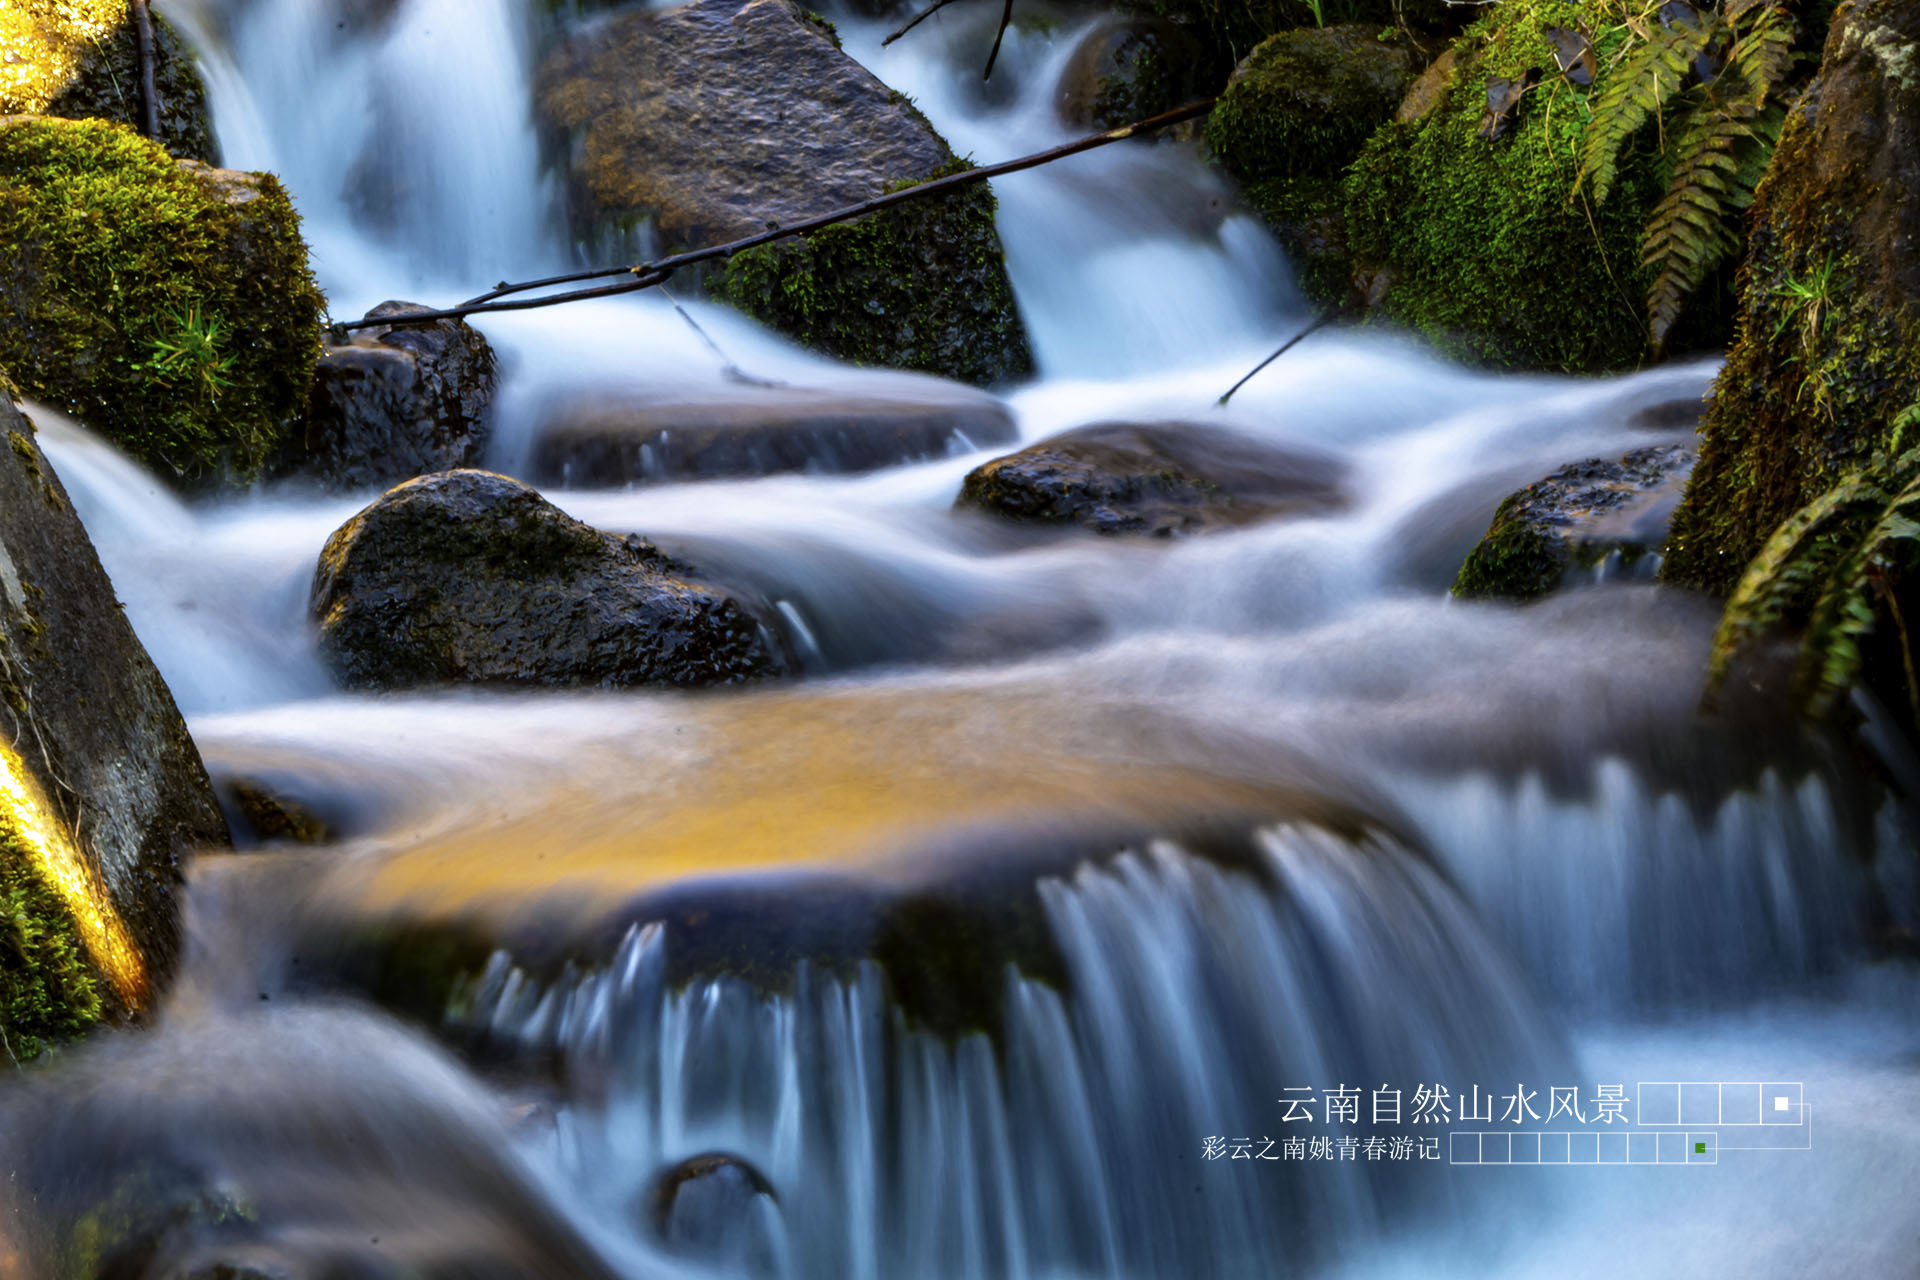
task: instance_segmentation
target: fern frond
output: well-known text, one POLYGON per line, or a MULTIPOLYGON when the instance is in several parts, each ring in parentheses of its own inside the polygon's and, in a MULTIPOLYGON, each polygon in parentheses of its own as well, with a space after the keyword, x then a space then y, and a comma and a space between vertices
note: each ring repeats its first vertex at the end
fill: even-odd
POLYGON ((1770 4, 1742 31, 1730 50, 1722 82, 1736 84, 1744 91, 1747 104, 1756 112, 1764 108, 1776 90, 1785 83, 1793 62, 1793 21, 1781 8, 1770 4))
POLYGON ((1704 105, 1693 110, 1677 143, 1674 171, 1668 190, 1650 215, 1642 240, 1642 263, 1656 272, 1648 297, 1649 330, 1656 348, 1661 347, 1686 302, 1712 270, 1738 250, 1740 242, 1733 229, 1736 215, 1751 203, 1754 191, 1741 158, 1742 146, 1753 136, 1749 124, 1704 105))
POLYGON ((1660 114, 1685 85, 1691 62, 1708 41, 1708 25, 1679 24, 1654 31, 1612 72, 1583 134, 1581 165, 1575 181, 1575 192, 1589 182, 1595 205, 1603 204, 1616 180, 1619 155, 1630 138, 1651 119, 1660 114))
MULTIPOLYGON (((1837 565, 1815 605, 1803 640, 1796 678, 1797 696, 1810 716, 1825 719, 1858 679, 1862 664, 1861 644, 1873 630, 1877 616, 1872 594, 1880 573, 1896 566, 1920 543, 1920 477, 1913 477, 1886 505, 1871 528, 1837 565)), ((1911 477, 1916 459, 1911 453, 1895 467, 1911 477)))
POLYGON ((1751 643, 1777 628, 1795 605, 1815 595, 1837 559, 1845 554, 1845 546, 1825 537, 1835 523, 1887 503, 1888 496, 1869 474, 1856 471, 1792 515, 1778 527, 1749 566, 1726 605, 1712 644, 1708 677, 1709 694, 1723 685, 1735 660, 1751 643))

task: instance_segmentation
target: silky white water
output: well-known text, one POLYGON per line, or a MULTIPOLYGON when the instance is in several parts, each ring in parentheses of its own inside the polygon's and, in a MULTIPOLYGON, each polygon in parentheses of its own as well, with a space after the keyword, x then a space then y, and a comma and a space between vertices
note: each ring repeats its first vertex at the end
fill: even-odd
MULTIPOLYGON (((545 493, 589 524, 644 534, 765 594, 795 629, 807 678, 793 690, 730 695, 341 695, 315 656, 306 592, 325 537, 375 495, 323 499, 285 490, 186 504, 79 427, 37 411, 42 440, 215 775, 270 779, 337 822, 344 850, 203 861, 193 880, 188 967, 158 1028, 104 1046, 7 1113, 26 1167, 69 1189, 132 1155, 239 1189, 253 1209, 243 1249, 321 1274, 889 1277, 1442 1276, 1909 1273, 1917 991, 1910 974, 1869 964, 1865 920, 1913 901, 1906 833, 1850 766, 1781 724, 1714 726, 1696 716, 1712 610, 1638 582, 1576 590, 1527 609, 1451 602, 1445 588, 1502 496, 1567 462, 1686 438, 1634 425, 1638 410, 1702 396, 1715 370, 1700 362, 1599 381, 1465 371, 1384 331, 1316 334, 1216 411, 1215 397, 1308 318, 1278 249, 1188 146, 1127 144, 995 182, 1008 265, 1040 374, 1001 393, 1026 442, 1092 420, 1212 420, 1342 461, 1350 509, 1169 544, 1015 537, 951 508, 962 476, 991 452, 871 473, 545 493), (726 774, 710 757, 790 737, 770 768, 791 771, 838 748, 807 714, 831 699, 903 774, 985 776, 1039 724, 1107 769, 1188 769, 1325 796, 1363 830, 1313 812, 1243 824, 1227 857, 1170 818, 1085 861, 1046 823, 924 874, 935 895, 1004 860, 1021 871, 1057 972, 1014 950, 987 987, 992 1027, 926 1026, 879 962, 798 964, 780 978, 681 970, 672 895, 753 891, 755 875, 609 889, 497 908, 580 943, 572 969, 499 950, 446 1011, 410 1027, 303 970, 315 932, 367 937, 435 896, 376 900, 357 877, 394 851, 566 807, 681 804, 660 778, 726 774), (1802 1080, 1821 1123, 1811 1152, 1729 1153, 1713 1168, 1472 1169, 1429 1160, 1267 1165, 1205 1158, 1205 1139, 1280 1136, 1283 1089, 1715 1080, 1802 1080), (725 1214, 723 1255, 676 1253, 650 1229, 646 1196, 662 1168, 711 1150, 747 1159, 774 1189, 725 1214)), ((438 304, 575 265, 533 131, 528 89, 544 7, 515 0, 401 0, 384 23, 346 0, 163 1, 203 47, 225 163, 279 172, 298 201, 336 319, 391 297, 438 304)), ((662 298, 641 297, 475 319, 503 360, 490 465, 523 472, 543 409, 561 395, 611 387, 687 397, 724 388, 723 363, 662 298)), ((984 16, 957 6, 884 50, 882 25, 842 20, 847 51, 915 100, 959 152, 987 162, 1065 140, 1050 103, 1076 31, 1011 32, 990 92, 977 84, 984 16)), ((756 377, 845 392, 934 393, 933 379, 837 366, 720 307, 680 298, 728 359, 756 377)), ((760 922, 769 938, 811 911, 799 880, 770 875, 760 922)))

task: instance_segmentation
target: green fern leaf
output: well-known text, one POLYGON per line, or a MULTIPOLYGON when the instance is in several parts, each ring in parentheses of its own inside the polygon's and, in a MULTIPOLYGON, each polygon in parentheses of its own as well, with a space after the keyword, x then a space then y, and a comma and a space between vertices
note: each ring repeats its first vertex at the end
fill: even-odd
POLYGON ((1836 523, 1888 502, 1887 493, 1865 472, 1850 475, 1792 515, 1778 527, 1749 566, 1726 605, 1712 644, 1708 677, 1709 694, 1722 686, 1738 656, 1757 640, 1776 629, 1791 610, 1814 595, 1845 547, 1827 535, 1836 523))
POLYGON ((1708 24, 1694 26, 1682 23, 1655 32, 1649 40, 1633 49, 1624 62, 1612 72, 1582 137, 1582 158, 1574 189, 1589 185, 1595 205, 1604 203, 1617 178, 1618 159, 1628 140, 1646 123, 1661 112, 1685 85, 1692 61, 1708 41, 1708 24))

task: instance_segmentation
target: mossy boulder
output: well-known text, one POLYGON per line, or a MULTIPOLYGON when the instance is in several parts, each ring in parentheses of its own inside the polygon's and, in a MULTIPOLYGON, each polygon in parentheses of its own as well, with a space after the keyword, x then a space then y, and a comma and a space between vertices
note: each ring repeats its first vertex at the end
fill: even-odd
POLYGON ((172 972, 177 949, 181 867, 192 849, 227 844, 227 832, 201 762, 169 691, 128 624, 90 542, 26 417, 0 397, 0 609, 0 1028, 7 1052, 20 1061, 97 1023, 138 1011, 172 972))
POLYGON ((1596 458, 1569 465, 1503 501, 1485 537, 1466 558, 1452 592, 1462 598, 1534 599, 1561 587, 1570 573, 1599 570, 1610 562, 1629 572, 1658 554, 1666 541, 1668 523, 1696 457, 1690 447, 1669 445, 1633 450, 1616 462, 1596 458))
POLYGON ((1877 450, 1891 446, 1894 420, 1920 397, 1920 8, 1903 0, 1857 0, 1836 10, 1816 79, 1794 105, 1751 213, 1748 254, 1740 273, 1739 329, 1702 430, 1701 460, 1676 517, 1665 580, 1725 594, 1779 523, 1877 450))
POLYGON ((1204 50, 1194 38, 1164 19, 1114 16, 1097 23, 1080 37, 1061 76, 1056 103, 1061 121, 1079 130, 1108 130, 1134 123, 1205 97, 1211 87, 1206 70, 1204 50))
POLYGON ((492 473, 464 469, 415 479, 390 491, 332 534, 323 550, 310 597, 322 654, 344 686, 387 689, 457 682, 528 686, 715 685, 783 674, 790 668, 782 647, 758 611, 714 586, 695 580, 694 571, 637 537, 616 537, 574 520, 522 484, 492 473))
MULTIPOLYGON (((315 371, 306 410, 295 430, 288 432, 268 470, 273 477, 297 479, 334 492, 384 488, 415 476, 479 465, 489 437, 489 416, 497 379, 495 354, 483 335, 460 319, 378 325, 355 331, 350 342, 327 347, 315 371)), ((419 304, 388 300, 369 310, 365 319, 392 320, 430 309, 419 304)))
POLYGON ((1351 269, 1346 249, 1343 174, 1373 131, 1393 115, 1426 60, 1418 47, 1388 27, 1350 25, 1285 31, 1266 39, 1240 64, 1207 120, 1204 134, 1219 162, 1232 174, 1285 247, 1309 298, 1323 306, 1346 297, 1351 269))
MULTIPOLYGON (((575 233, 585 242, 638 252, 632 231, 650 222, 660 248, 670 252, 728 242, 861 202, 965 167, 915 108, 841 52, 828 26, 787 0, 698 0, 675 9, 621 11, 592 24, 544 60, 538 75, 538 106, 551 145, 566 152, 575 233)), ((994 226, 995 201, 983 184, 744 252, 704 274, 708 291, 817 350, 856 363, 914 369, 983 384, 1019 378, 1033 367, 994 226)))
POLYGON ((1231 69, 1267 38, 1281 31, 1356 24, 1390 24, 1401 30, 1424 35, 1443 32, 1456 17, 1447 0, 1319 0, 1319 21, 1309 0, 1122 0, 1119 7, 1126 12, 1154 15, 1182 29, 1201 42, 1215 70, 1214 86, 1222 83, 1231 69))
MULTIPOLYGON (((74 119, 98 118, 138 127, 143 118, 137 38, 128 0, 10 0, 0 11, 0 115, 41 114, 74 119)), ((154 37, 154 77, 159 103, 160 143, 176 156, 211 163, 218 161, 205 89, 192 51, 160 13, 150 11, 154 37)))
POLYGON ((1229 528, 1285 515, 1324 514, 1345 506, 1344 468, 1331 457, 1280 447, 1224 427, 1200 423, 1170 422, 1149 424, 1103 423, 1080 427, 979 466, 965 477, 957 504, 1026 523, 1079 526, 1104 535, 1170 536, 1229 528))
POLYGON ((13 116, 0 120, 0 357, 25 393, 75 416, 163 475, 188 484, 255 475, 305 401, 320 343, 323 298, 312 280, 297 214, 277 179, 178 161, 122 124, 13 116))
MULTIPOLYGON (((1583 124, 1630 32, 1601 0, 1514 0, 1495 6, 1461 38, 1443 100, 1422 117, 1387 124, 1374 134, 1347 175, 1347 240, 1358 265, 1386 284, 1380 315, 1419 332, 1454 357, 1495 367, 1590 372, 1635 367, 1652 354, 1644 310, 1648 275, 1641 265, 1643 225, 1667 183, 1651 129, 1623 155, 1615 188, 1602 206, 1574 196, 1583 124), (1584 89, 1558 74, 1547 31, 1556 25, 1593 31, 1600 77, 1584 89), (1491 81, 1537 77, 1503 136, 1491 141, 1480 135, 1491 81)), ((1711 300, 1695 303, 1702 330, 1675 333, 1668 344, 1677 350, 1722 337, 1711 300)))

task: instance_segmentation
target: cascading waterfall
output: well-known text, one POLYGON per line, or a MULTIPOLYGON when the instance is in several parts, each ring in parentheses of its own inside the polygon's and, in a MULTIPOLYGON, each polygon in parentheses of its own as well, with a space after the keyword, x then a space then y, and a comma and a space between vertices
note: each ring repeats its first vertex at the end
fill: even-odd
MULTIPOLYGON (((797 630, 812 685, 716 702, 646 695, 342 697, 315 659, 305 595, 322 542, 371 495, 325 499, 274 490, 189 505, 76 425, 37 412, 44 444, 216 775, 264 776, 328 809, 348 849, 204 861, 193 874, 188 965, 157 1028, 94 1048, 0 1102, 0 1154, 42 1189, 0 1254, 45 1263, 129 1169, 220 1208, 171 1226, 159 1265, 216 1256, 322 1275, 932 1277, 1677 1275, 1709 1266, 1749 1275, 1889 1274, 1911 1254, 1896 1199, 1915 1166, 1913 1122, 1875 1119, 1884 1098, 1912 1095, 1914 984, 1860 968, 1872 911, 1910 921, 1915 886, 1883 864, 1908 838, 1888 809, 1869 865, 1845 769, 1779 734, 1782 759, 1722 769, 1736 736, 1693 733, 1709 616, 1642 584, 1599 583, 1523 610, 1449 602, 1444 588, 1502 496, 1572 459, 1686 439, 1640 414, 1703 394, 1713 369, 1694 363, 1593 383, 1470 373, 1383 334, 1318 334, 1214 414, 1213 399, 1305 317, 1281 253, 1188 147, 1115 147, 995 183, 1009 268, 1043 376, 1003 395, 1025 441, 1094 419, 1216 421, 1341 463, 1352 501, 1336 513, 1162 545, 1013 538, 950 511, 974 454, 880 472, 547 495, 589 523, 682 547, 765 594, 797 630), (1089 860, 1027 878, 1051 973, 1008 943, 982 1025, 925 1025, 880 960, 678 971, 668 922, 610 879, 568 900, 490 903, 487 867, 451 863, 439 874, 573 967, 501 948, 424 1030, 350 1002, 307 944, 321 926, 360 940, 442 925, 431 886, 377 901, 341 888, 419 838, 618 795, 637 809, 677 803, 659 780, 715 754, 794 736, 770 768, 801 773, 833 739, 789 713, 832 698, 858 733, 899 715, 898 767, 942 779, 968 734, 919 747, 963 703, 1010 743, 1030 712, 1138 770, 1192 768, 1263 784, 1283 775, 1354 822, 1278 808, 1237 861, 1168 830, 1138 829, 1089 860), (1571 1170, 1564 1186, 1416 1158, 1307 1163, 1208 1160, 1206 1140, 1280 1137, 1283 1090, 1754 1077, 1804 1080, 1832 1134, 1789 1175, 1762 1160, 1713 1170, 1571 1170), (654 1198, 664 1169, 711 1152, 746 1161, 769 1186, 712 1208, 721 1254, 663 1244, 654 1198), (1697 1214, 1724 1223, 1710 1255, 1674 1243, 1697 1214), (1113 724, 1164 717, 1176 730, 1116 743, 1113 724), (1788 1184, 1839 1207, 1807 1220, 1788 1184)), ((393 296, 438 303, 573 264, 531 123, 529 79, 549 6, 526 0, 162 0, 203 49, 225 162, 279 171, 299 202, 337 318, 393 296)), ((482 319, 504 368, 490 464, 521 471, 552 400, 583 388, 714 396, 726 387, 721 361, 662 298, 482 319)), ((1076 33, 1010 32, 996 88, 979 86, 973 20, 941 16, 889 48, 873 22, 843 21, 846 49, 916 101, 959 151, 985 161, 1062 141, 1052 90, 1076 33)), ((936 380, 833 365, 718 307, 681 299, 734 364, 798 387, 908 397, 939 392, 936 380)), ((861 808, 866 780, 819 767, 819 803, 861 808)), ((1039 864, 1071 843, 1040 821, 1018 852, 1039 864)), ((698 865, 675 870, 691 893, 726 878, 698 865)))

